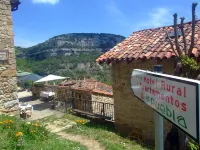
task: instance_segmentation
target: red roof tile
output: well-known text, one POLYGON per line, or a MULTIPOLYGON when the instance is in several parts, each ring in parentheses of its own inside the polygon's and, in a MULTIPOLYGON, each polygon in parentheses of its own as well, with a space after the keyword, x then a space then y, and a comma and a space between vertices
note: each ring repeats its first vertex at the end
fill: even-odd
MULTIPOLYGON (((161 59, 166 58, 170 58, 175 56, 175 54, 172 50, 170 45, 166 37, 166 30, 169 33, 173 31, 173 26, 165 26, 167 27, 163 27, 152 29, 143 30, 135 32, 134 32, 126 39, 114 47, 109 51, 99 57, 96 61, 100 63, 107 62, 124 60, 141 59, 159 58, 161 59)), ((194 48, 192 52, 197 58, 198 54, 198 50, 200 49, 200 20, 198 20, 196 24, 195 33, 196 31, 195 38, 195 44, 194 48)), ((192 26, 191 22, 187 22, 184 26, 187 43, 190 44, 191 36, 191 26, 192 26)), ((179 39, 180 44, 182 47, 179 48, 183 48, 183 40, 182 35, 179 39)), ((172 41, 175 45, 174 40, 173 38, 172 41)))
POLYGON ((71 89, 75 90, 88 91, 95 93, 107 95, 112 96, 113 94, 112 86, 107 85, 103 83, 99 82, 94 79, 84 79, 86 80, 81 80, 77 81, 73 80, 74 81, 64 81, 59 85, 66 86, 71 86, 71 89))

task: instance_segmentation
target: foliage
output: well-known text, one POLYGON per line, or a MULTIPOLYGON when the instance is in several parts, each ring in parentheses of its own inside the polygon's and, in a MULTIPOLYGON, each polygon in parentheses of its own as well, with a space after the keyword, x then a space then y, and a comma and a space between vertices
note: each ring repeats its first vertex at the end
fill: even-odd
POLYGON ((36 122, 26 122, 19 120, 14 117, 4 115, 0 115, 0 128, 1 136, 0 145, 2 150, 24 150, 28 149, 35 150, 41 149, 45 150, 54 149, 76 149, 85 150, 86 148, 76 143, 67 140, 65 141, 57 138, 49 133, 45 128, 45 126, 36 122))
POLYGON ((189 146, 190 150, 199 150, 199 148, 200 148, 198 144, 191 140, 189 143, 189 146))
POLYGON ((195 58, 191 58, 186 55, 183 55, 181 58, 181 62, 183 67, 187 68, 191 71, 196 71, 200 68, 199 67, 197 63, 194 59, 195 58))
POLYGON ((17 69, 29 72, 32 72, 39 75, 44 76, 50 74, 54 74, 69 77, 72 79, 76 79, 91 78, 95 78, 100 81, 109 84, 111 84, 111 80, 110 67, 106 65, 100 66, 95 63, 96 58, 100 57, 100 53, 96 52, 94 53, 82 53, 78 55, 64 56, 60 56, 52 58, 50 58, 40 61, 29 59, 17 59, 17 69))

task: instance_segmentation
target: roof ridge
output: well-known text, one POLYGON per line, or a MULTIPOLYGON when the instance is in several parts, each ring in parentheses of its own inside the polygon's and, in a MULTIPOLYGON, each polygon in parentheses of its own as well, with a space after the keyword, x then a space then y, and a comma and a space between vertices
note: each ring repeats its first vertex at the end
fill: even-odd
MULTIPOLYGON (((148 28, 140 30, 139 30, 132 32, 130 36, 134 33, 135 33, 148 30, 152 30, 164 28, 171 27, 173 27, 173 25, 167 25, 169 26, 164 26, 152 28, 148 28)), ((191 24, 193 22, 191 21, 187 22, 186 21, 183 25, 187 24, 191 24)), ((200 19, 197 19, 196 22, 199 22, 200 20, 200 19)), ((180 26, 182 24, 177 24, 177 26, 180 26)), ((128 37, 129 37, 129 36, 128 35, 128 37)))
MULTIPOLYGON (((129 61, 141 59, 150 59, 155 58, 162 59, 166 59, 175 57, 175 52, 174 54, 166 39, 166 35, 165 31, 167 31, 172 34, 173 29, 173 25, 169 25, 171 26, 166 26, 148 29, 145 29, 138 31, 133 32, 132 34, 123 41, 115 46, 107 52, 102 55, 98 58, 97 57, 96 62, 100 63, 107 62, 108 64, 114 61, 118 61, 119 62, 125 60, 129 61)), ((192 53, 195 57, 199 56, 197 51, 200 49, 200 19, 196 20, 195 41, 194 49, 193 49, 192 53)), ((191 25, 192 21, 191 21, 184 23, 184 25, 185 35, 188 42, 186 43, 190 43, 191 37, 192 27, 191 25)), ((183 44, 183 42, 180 38, 180 44, 183 44)), ((179 29, 180 28, 180 24, 178 24, 179 29)), ((172 39, 172 42, 174 42, 174 39, 172 39)), ((183 48, 180 49, 183 50, 183 48)))

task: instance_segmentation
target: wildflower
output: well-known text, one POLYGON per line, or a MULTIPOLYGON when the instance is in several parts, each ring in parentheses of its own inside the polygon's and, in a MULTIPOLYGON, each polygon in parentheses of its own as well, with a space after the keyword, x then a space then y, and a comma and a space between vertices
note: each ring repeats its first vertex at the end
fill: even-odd
POLYGON ((0 124, 3 124, 3 122, 0 122, 0 124))
POLYGON ((7 127, 10 129, 10 126, 7 127))
POLYGON ((13 120, 9 120, 10 124, 11 123, 15 122, 13 120))
POLYGON ((18 132, 17 134, 16 132, 16 137, 18 137, 22 135, 22 132, 18 132))
POLYGON ((2 121, 6 124, 10 121, 7 120, 2 121))
POLYGON ((37 123, 33 125, 36 127, 39 126, 37 123))
POLYGON ((37 131, 35 130, 30 131, 33 133, 37 131))

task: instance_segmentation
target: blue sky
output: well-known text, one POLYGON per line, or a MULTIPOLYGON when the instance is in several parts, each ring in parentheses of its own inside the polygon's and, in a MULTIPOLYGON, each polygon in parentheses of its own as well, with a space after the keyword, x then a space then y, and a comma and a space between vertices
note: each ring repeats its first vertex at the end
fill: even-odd
MULTIPOLYGON (((109 33, 122 35, 127 37, 134 31, 149 28, 153 28, 161 26, 170 25, 173 23, 173 15, 176 11, 178 13, 179 17, 184 16, 187 22, 191 20, 191 4, 196 1, 186 0, 21 0, 23 3, 19 6, 19 10, 13 12, 13 25, 15 37, 14 38, 16 47, 17 46, 27 47, 35 45, 44 41, 52 37, 60 34, 73 33, 109 33)), ((197 17, 200 17, 200 5, 197 8, 197 17)))

